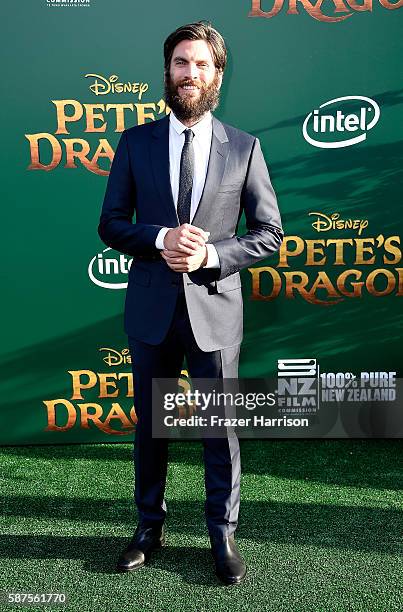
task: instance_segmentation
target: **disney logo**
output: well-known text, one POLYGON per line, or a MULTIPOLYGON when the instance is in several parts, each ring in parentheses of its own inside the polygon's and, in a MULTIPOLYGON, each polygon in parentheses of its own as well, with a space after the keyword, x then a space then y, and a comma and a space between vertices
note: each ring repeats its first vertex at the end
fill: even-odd
POLYGON ((107 78, 100 75, 90 73, 85 75, 85 78, 95 77, 95 82, 88 87, 96 95, 105 95, 111 93, 115 94, 126 93, 130 93, 137 94, 140 101, 143 94, 147 91, 149 87, 148 83, 138 82, 117 82, 119 77, 116 75, 112 75, 107 78))
POLYGON ((128 348, 124 349, 120 352, 116 350, 109 348, 103 347, 98 350, 101 351, 108 351, 108 353, 104 358, 103 356, 103 361, 110 366, 117 366, 123 364, 131 364, 131 357, 128 348))
POLYGON ((340 213, 334 213, 329 216, 323 213, 317 212, 310 212, 309 215, 317 215, 317 220, 312 223, 312 227, 318 232, 333 230, 340 230, 349 229, 358 230, 358 235, 361 235, 362 231, 368 226, 368 220, 364 219, 340 219, 340 213))

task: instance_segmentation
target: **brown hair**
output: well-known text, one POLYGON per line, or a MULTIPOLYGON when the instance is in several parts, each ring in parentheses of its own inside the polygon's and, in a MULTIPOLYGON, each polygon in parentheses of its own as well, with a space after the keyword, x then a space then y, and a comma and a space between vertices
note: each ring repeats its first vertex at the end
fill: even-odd
POLYGON ((169 72, 170 65, 173 52, 177 44, 184 40, 205 40, 210 46, 215 66, 219 71, 223 72, 225 68, 227 60, 227 52, 224 40, 220 33, 212 27, 211 23, 207 21, 200 21, 194 23, 183 25, 170 34, 164 42, 164 63, 165 71, 169 72))

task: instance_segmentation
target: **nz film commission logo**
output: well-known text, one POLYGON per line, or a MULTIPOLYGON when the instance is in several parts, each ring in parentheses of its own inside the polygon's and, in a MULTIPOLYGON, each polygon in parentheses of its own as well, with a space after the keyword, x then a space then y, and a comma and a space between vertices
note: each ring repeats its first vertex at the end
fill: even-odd
POLYGON ((316 413, 322 404, 329 402, 350 403, 392 402, 396 400, 397 376, 397 371, 362 371, 356 374, 352 372, 321 372, 316 359, 278 359, 278 400, 277 404, 280 412, 285 413, 316 413))
POLYGON ((315 413, 319 407, 320 403, 320 398, 318 380, 319 367, 315 359, 278 359, 278 390, 277 404, 280 413, 315 413))
POLYGON ((367 134, 377 123, 380 117, 380 109, 377 103, 370 98, 363 96, 345 96, 330 100, 322 104, 307 115, 302 126, 302 133, 305 140, 310 144, 316 147, 328 149, 341 148, 357 144, 366 140, 367 134), (346 112, 347 107, 352 112, 346 112))
POLYGON ((45 0, 46 6, 54 8, 75 7, 73 8, 84 7, 89 7, 91 4, 91 0, 45 0))

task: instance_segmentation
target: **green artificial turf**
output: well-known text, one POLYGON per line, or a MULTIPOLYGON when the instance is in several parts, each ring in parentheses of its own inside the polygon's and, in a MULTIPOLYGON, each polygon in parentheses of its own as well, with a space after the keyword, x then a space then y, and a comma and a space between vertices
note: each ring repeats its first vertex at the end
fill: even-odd
MULTIPOLYGON (((133 490, 132 444, 8 447, 1 448, 1 545, 0 590, 66 593, 70 603, 65 607, 31 606, 26 610, 67 610, 107 612, 142 611, 193 611, 248 610, 334 612, 401 610, 402 565, 399 559, 402 528, 402 500, 399 493, 401 442, 397 440, 242 440, 241 444, 242 470, 240 522, 236 535, 239 548, 248 565, 247 579, 242 585, 224 586, 215 578, 204 516, 204 474, 200 442, 171 442, 167 493, 167 547, 154 555, 149 565, 131 574, 115 574, 116 559, 132 535, 136 525, 133 490)), ((1 610, 24 609, 1 604, 1 610)))

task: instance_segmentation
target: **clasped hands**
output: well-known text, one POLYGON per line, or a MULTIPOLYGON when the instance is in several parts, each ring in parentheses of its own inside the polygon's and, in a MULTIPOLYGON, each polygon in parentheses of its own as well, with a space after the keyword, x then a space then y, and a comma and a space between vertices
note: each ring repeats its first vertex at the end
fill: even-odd
POLYGON ((161 251, 161 255, 171 269, 176 272, 192 272, 206 265, 208 256, 206 244, 210 233, 190 224, 186 223, 176 228, 169 229, 164 238, 164 250, 161 251))

